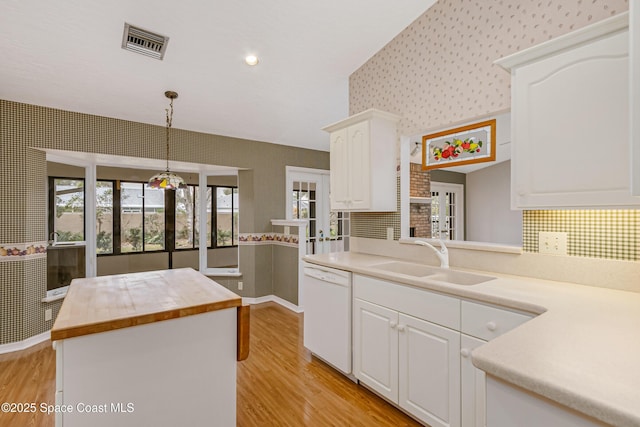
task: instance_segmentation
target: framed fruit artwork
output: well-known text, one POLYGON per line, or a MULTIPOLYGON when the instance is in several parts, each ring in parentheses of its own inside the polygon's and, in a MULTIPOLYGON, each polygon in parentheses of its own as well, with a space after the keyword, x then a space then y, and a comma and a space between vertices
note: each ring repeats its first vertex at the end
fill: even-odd
POLYGON ((490 120, 451 129, 427 135, 422 137, 422 169, 426 170, 451 167, 484 162, 495 161, 496 129, 496 119, 490 120))

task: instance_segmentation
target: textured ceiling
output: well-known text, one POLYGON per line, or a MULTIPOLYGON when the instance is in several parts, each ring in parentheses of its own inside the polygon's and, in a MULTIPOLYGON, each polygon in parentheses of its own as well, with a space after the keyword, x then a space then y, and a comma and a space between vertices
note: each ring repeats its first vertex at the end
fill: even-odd
POLYGON ((178 128, 328 151, 328 137, 320 128, 348 116, 348 76, 431 6, 434 0, 325 0, 318 2, 303 2, 298 0, 246 1, 196 0, 177 1, 125 0, 103 1, 87 0, 43 1, 39 0, 0 0, 0 50, 3 64, 0 68, 0 98, 16 101, 164 126, 164 110, 168 105, 164 90, 178 91, 173 126, 178 128), (124 22, 168 36, 170 40, 163 62, 120 49, 124 22), (242 60, 247 53, 256 53, 261 60, 257 67, 248 67, 242 60))

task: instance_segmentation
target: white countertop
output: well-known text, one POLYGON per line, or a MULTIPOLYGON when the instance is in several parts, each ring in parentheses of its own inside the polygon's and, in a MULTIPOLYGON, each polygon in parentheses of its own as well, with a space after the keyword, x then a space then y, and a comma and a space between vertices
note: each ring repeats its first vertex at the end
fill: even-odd
POLYGON ((516 276, 511 276, 484 271, 478 273, 490 275, 498 279, 471 286, 449 285, 411 276, 376 270, 373 265, 398 259, 360 253, 344 252, 308 256, 303 259, 307 262, 350 271, 452 295, 530 312, 539 316, 476 349, 472 354, 474 365, 492 375, 615 426, 640 426, 640 293, 630 292, 516 276))

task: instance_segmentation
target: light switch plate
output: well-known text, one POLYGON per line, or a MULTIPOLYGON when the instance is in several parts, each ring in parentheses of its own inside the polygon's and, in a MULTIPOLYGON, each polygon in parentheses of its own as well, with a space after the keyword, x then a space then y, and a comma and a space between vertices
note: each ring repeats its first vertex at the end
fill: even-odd
POLYGON ((45 321, 49 321, 52 320, 52 309, 46 309, 45 312, 45 321))
POLYGON ((539 253, 544 254, 567 255, 567 232, 539 232, 539 243, 538 247, 539 253))

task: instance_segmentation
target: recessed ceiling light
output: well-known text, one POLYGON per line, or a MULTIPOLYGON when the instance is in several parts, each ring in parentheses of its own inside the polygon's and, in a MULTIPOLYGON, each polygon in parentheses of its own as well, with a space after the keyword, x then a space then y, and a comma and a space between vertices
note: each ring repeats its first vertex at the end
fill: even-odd
POLYGON ((259 61, 257 57, 254 55, 248 55, 245 57, 245 61, 248 65, 252 66, 257 65, 259 61))

